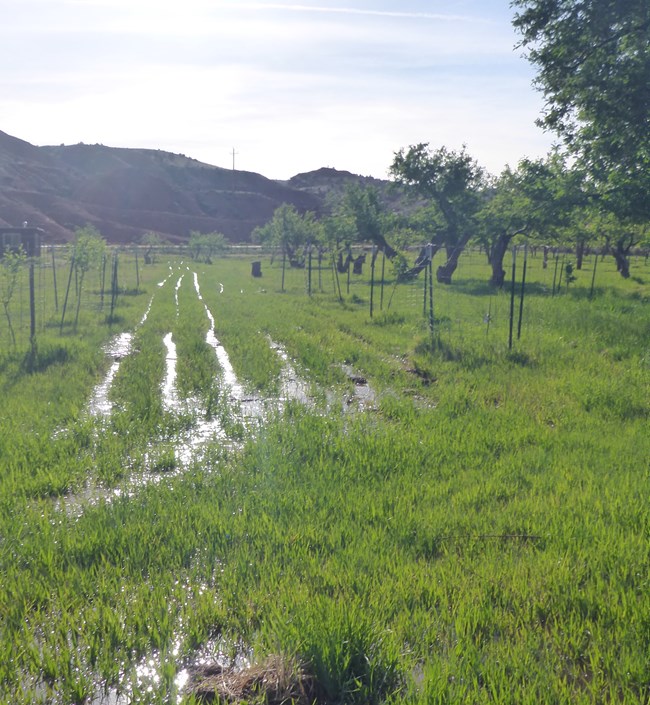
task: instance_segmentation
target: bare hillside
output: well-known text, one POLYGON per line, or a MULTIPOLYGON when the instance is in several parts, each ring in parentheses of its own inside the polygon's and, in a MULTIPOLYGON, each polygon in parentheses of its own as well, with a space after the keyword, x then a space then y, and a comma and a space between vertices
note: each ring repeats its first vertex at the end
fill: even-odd
POLYGON ((323 200, 318 195, 297 189, 250 172, 234 171, 212 166, 184 156, 156 150, 112 148, 101 145, 36 146, 0 131, 0 226, 16 226, 26 221, 31 225, 46 230, 49 241, 60 242, 71 238, 75 228, 92 224, 111 242, 135 242, 147 231, 154 231, 171 241, 184 241, 192 230, 203 232, 221 232, 233 242, 248 241, 252 229, 268 220, 279 205, 289 202, 302 212, 309 210, 320 212, 323 200))

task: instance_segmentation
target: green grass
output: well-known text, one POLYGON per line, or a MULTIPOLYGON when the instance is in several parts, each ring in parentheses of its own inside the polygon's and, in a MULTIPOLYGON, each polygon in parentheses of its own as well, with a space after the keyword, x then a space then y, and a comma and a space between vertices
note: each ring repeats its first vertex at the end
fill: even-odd
POLYGON ((296 656, 314 678, 316 696, 330 703, 644 703, 650 699, 650 508, 647 498, 650 450, 650 268, 635 262, 632 281, 622 281, 609 262, 598 263, 598 288, 590 301, 591 271, 583 271, 569 289, 551 297, 552 273, 532 258, 521 338, 508 350, 508 292, 491 291, 483 256, 469 252, 462 260, 454 286, 434 288, 435 326, 433 339, 422 311, 422 280, 399 286, 370 317, 368 276, 357 277, 340 302, 328 270, 307 298, 304 271, 287 271, 286 292, 280 292, 280 265, 264 262, 262 281, 250 278, 250 264, 235 258, 198 266, 186 262, 160 287, 169 265, 140 268, 140 293, 118 298, 119 327, 99 314, 98 292, 89 298, 76 333, 44 324, 38 335, 39 367, 30 373, 23 365, 28 340, 0 356, 0 616, 0 703, 89 703, 105 689, 123 689, 135 703, 176 702, 175 676, 208 643, 219 643, 234 653, 249 649, 260 663, 271 653, 296 656), (216 336, 224 344, 241 383, 261 396, 277 394, 282 363, 268 339, 283 345, 315 395, 313 408, 290 402, 280 413, 269 412, 254 433, 243 432, 206 335, 209 325, 204 303, 215 317, 216 336), (88 398, 109 367, 100 346, 120 330, 134 331, 132 353, 122 360, 110 393, 115 409, 108 419, 88 417, 88 398), (217 442, 188 467, 180 463, 173 445, 207 416, 222 418, 228 442, 217 442), (178 349, 177 395, 192 401, 177 413, 163 409, 161 390, 166 364, 162 338, 170 331, 178 349), (373 408, 342 414, 342 400, 353 390, 342 363, 366 378, 377 395, 373 408), (203 302, 196 296, 192 272, 197 271, 203 302), (151 662, 155 677, 143 675, 143 662, 151 662), (184 272, 176 307, 174 285, 184 272))

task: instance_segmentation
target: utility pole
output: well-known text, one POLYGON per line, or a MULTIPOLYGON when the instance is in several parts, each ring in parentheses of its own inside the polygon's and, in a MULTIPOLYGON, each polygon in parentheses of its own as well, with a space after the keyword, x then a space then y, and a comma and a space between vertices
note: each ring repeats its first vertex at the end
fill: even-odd
POLYGON ((236 154, 238 154, 235 150, 235 149, 233 146, 232 153, 232 170, 235 171, 235 158, 236 154))

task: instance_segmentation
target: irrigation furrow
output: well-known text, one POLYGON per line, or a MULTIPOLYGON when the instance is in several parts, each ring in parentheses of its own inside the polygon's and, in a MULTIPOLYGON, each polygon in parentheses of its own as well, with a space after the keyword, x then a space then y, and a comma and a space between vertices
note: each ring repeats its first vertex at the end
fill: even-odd
POLYGON ((244 400, 245 395, 243 386, 239 382, 227 352, 223 346, 216 337, 215 332, 215 320, 213 315, 203 300, 200 290, 197 273, 194 272, 194 285, 199 300, 203 303, 206 314, 210 323, 210 327, 206 335, 206 343, 214 349, 217 360, 222 370, 224 384, 230 389, 232 397, 236 400, 240 402, 244 400))
MULTIPOLYGON (((270 407, 280 407, 290 400, 297 401, 307 406, 311 406, 313 401, 310 395, 309 385, 299 376, 292 364, 288 355, 282 346, 269 339, 269 344, 282 360, 283 366, 280 375, 281 392, 279 398, 269 397, 262 399, 254 395, 247 394, 244 388, 238 380, 228 354, 224 347, 216 337, 215 332, 215 318, 204 301, 205 311, 210 323, 210 328, 206 336, 206 342, 214 349, 217 360, 222 370, 224 384, 230 391, 231 398, 239 404, 241 412, 241 420, 253 418, 263 420, 270 407)), ((194 272, 194 283, 198 298, 203 302, 198 279, 198 275, 194 272)))
MULTIPOLYGON (((88 410, 91 416, 109 416, 113 409, 113 405, 109 398, 110 389, 123 359, 131 353, 132 349, 133 333, 123 332, 113 338, 105 348, 106 355, 114 360, 103 381, 95 387, 89 403, 88 410)), ((140 322, 136 327, 135 331, 144 324, 150 311, 153 300, 153 295, 140 322)))
POLYGON ((178 396, 176 386, 177 372, 176 368, 177 356, 176 346, 173 340, 171 332, 164 336, 163 341, 166 348, 166 374, 161 387, 162 401, 164 410, 168 412, 174 412, 179 410, 178 396))
MULTIPOLYGON (((132 497, 145 485, 168 481, 184 473, 194 464, 201 461, 216 442, 222 447, 232 447, 242 441, 230 437, 226 429, 232 423, 254 434, 259 425, 292 400, 312 409, 316 404, 311 385, 300 375, 285 348, 269 336, 268 344, 282 362, 278 396, 262 397, 248 393, 236 374, 227 351, 215 334, 215 317, 201 295, 198 275, 193 273, 195 293, 203 304, 209 324, 204 340, 214 351, 220 370, 220 381, 223 394, 219 402, 225 405, 221 416, 211 417, 206 413, 205 404, 194 398, 182 398, 177 387, 178 352, 172 331, 163 336, 166 370, 160 388, 162 405, 165 413, 192 416, 191 426, 169 438, 160 438, 145 455, 140 469, 123 481, 119 488, 105 489, 90 483, 81 493, 61 499, 59 506, 71 516, 80 516, 88 506, 101 502, 110 503, 120 497, 132 497)), ((129 705, 137 692, 155 691, 160 685, 163 670, 173 665, 176 671, 173 687, 179 700, 182 693, 201 673, 202 666, 217 663, 226 668, 232 665, 226 655, 227 650, 217 642, 209 642, 193 657, 191 667, 179 662, 180 642, 171 645, 164 654, 154 651, 130 668, 119 686, 106 689, 99 686, 94 697, 90 701, 91 705, 129 705)), ((132 352, 133 333, 125 332, 115 338, 107 348, 114 361, 105 379, 96 389, 90 404, 91 412, 94 416, 110 417, 112 406, 108 399, 110 389, 122 359, 132 352)), ((355 386, 355 396, 343 401, 343 409, 364 408, 374 402, 375 396, 368 383, 349 366, 341 366, 355 386)), ((176 281, 174 294, 177 318, 179 315, 179 294, 184 278, 182 273, 176 281)), ((250 655, 242 648, 240 669, 250 655)), ((145 324, 153 298, 139 325, 145 324)), ((161 286, 174 275, 170 273, 161 286)))
POLYGON ((179 304, 178 293, 184 277, 184 273, 183 275, 181 275, 177 281, 175 288, 175 297, 176 313, 177 318, 179 314, 179 304))
POLYGON ((164 285, 167 281, 172 275, 174 270, 172 266, 170 264, 169 269, 169 273, 166 278, 162 281, 158 283, 158 287, 163 287, 164 285))
MULTIPOLYGON (((219 404, 226 404, 221 414, 208 414, 203 403, 195 398, 180 399, 177 387, 177 371, 178 355, 172 332, 168 332, 164 337, 166 371, 160 390, 163 409, 168 413, 192 417, 191 425, 171 438, 160 438, 144 456, 143 469, 130 475, 118 488, 107 489, 96 486, 92 481, 80 492, 61 499, 58 504, 69 514, 79 516, 85 508, 101 501, 111 502, 117 497, 134 495, 143 485, 160 482, 163 478, 172 478, 187 471, 193 464, 202 460, 216 441, 225 450, 241 444, 241 428, 252 434, 273 413, 280 412, 290 400, 311 408, 316 404, 310 384, 300 375, 285 348, 268 336, 268 343, 282 361, 279 396, 262 397, 248 392, 237 376, 227 351, 215 334, 215 317, 203 299, 200 288, 198 274, 193 272, 193 282, 197 297, 203 304, 209 323, 205 341, 213 349, 220 369, 223 395, 219 404), (223 424, 227 418, 226 427, 239 428, 236 439, 229 434, 223 424)), ((114 361, 104 380, 95 390, 89 405, 90 414, 108 418, 114 409, 108 395, 122 360, 131 352, 133 333, 125 332, 115 338, 107 348, 114 361)), ((343 399, 343 410, 366 409, 375 402, 375 394, 369 385, 348 366, 342 367, 354 384, 354 395, 343 399)), ((185 275, 181 274, 176 281, 174 294, 177 317, 179 314, 179 291, 185 275)), ((146 322, 153 300, 153 296, 146 311, 137 328, 146 322)), ((339 403, 330 397, 330 408, 339 403)), ((172 271, 159 287, 173 276, 172 271)))
POLYGON ((106 354, 112 358, 113 362, 104 379, 94 390, 88 406, 88 410, 91 416, 109 416, 112 411, 113 405, 109 398, 109 393, 114 379, 119 369, 122 359, 131 353, 133 334, 128 332, 124 332, 113 339, 105 348, 106 354))
POLYGON ((313 400, 310 394, 310 386, 296 371, 285 349, 278 343, 268 337, 269 344, 283 362, 283 366, 280 375, 281 392, 280 401, 285 403, 290 400, 297 401, 307 406, 313 406, 313 400))

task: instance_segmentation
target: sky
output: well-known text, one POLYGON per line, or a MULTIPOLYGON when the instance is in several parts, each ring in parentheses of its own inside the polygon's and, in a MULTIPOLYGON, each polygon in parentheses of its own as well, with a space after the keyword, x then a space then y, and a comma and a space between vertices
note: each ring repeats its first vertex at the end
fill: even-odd
POLYGON ((396 151, 420 143, 466 150, 493 175, 524 157, 544 157, 556 140, 534 124, 543 107, 543 97, 532 85, 536 72, 517 47, 509 0, 305 0, 296 3, 201 0, 0 0, 0 130, 36 145, 96 143, 114 147, 152 148, 184 154, 209 164, 259 173, 278 180, 324 166, 386 179, 396 151))

